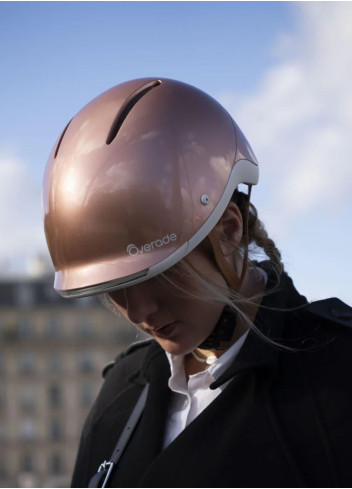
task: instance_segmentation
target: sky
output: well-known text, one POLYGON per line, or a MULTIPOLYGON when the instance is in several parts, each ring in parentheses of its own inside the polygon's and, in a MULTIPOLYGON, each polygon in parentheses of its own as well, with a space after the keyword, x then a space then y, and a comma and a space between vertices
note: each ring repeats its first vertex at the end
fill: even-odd
POLYGON ((46 162, 53 145, 68 121, 90 100, 112 86, 130 79, 148 76, 174 78, 194 85, 210 94, 224 105, 247 136, 260 163, 260 183, 252 190, 252 199, 270 235, 281 251, 285 267, 299 290, 311 300, 335 296, 352 304, 350 251, 352 247, 351 215, 352 211, 352 49, 352 2, 0 2, 0 274, 22 274, 30 271, 34 257, 40 254, 47 256, 42 220, 41 187, 46 162))

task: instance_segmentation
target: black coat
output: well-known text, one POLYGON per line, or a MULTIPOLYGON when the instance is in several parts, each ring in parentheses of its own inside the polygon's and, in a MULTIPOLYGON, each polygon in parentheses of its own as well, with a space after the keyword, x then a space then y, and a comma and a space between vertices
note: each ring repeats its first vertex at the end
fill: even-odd
MULTIPOLYGON (((273 339, 282 341, 295 351, 279 349, 264 341, 251 331, 235 361, 213 387, 231 379, 228 386, 165 450, 161 451, 164 426, 170 393, 167 382, 171 373, 165 353, 154 340, 135 345, 117 358, 115 363, 106 373, 106 380, 84 426, 73 478, 73 487, 86 487, 102 461, 108 460, 145 383, 150 383, 147 401, 142 417, 118 465, 112 474, 109 485, 115 487, 350 487, 352 483, 352 317, 352 310, 336 298, 310 304, 296 291, 290 278, 285 274, 281 277, 281 286, 277 291, 265 296, 255 322, 262 331, 273 339), (271 307, 278 307, 282 311, 274 311, 271 307)), ((269 288, 274 284, 271 277, 269 288)))

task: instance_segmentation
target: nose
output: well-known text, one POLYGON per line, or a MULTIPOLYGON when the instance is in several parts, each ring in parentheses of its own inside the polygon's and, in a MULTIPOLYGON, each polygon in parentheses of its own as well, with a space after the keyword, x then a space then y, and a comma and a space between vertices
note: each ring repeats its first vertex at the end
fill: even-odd
POLYGON ((142 283, 129 287, 125 289, 126 311, 127 316, 132 322, 137 323, 142 323, 147 321, 153 314, 157 312, 158 308, 157 298, 153 292, 152 287, 146 286, 142 283))

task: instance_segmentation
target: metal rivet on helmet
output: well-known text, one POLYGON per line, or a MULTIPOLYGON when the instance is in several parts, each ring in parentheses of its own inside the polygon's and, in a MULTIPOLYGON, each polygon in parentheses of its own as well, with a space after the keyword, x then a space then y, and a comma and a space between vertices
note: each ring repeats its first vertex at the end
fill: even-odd
POLYGON ((208 205, 210 201, 210 200, 208 195, 204 194, 205 195, 202 195, 200 200, 203 205, 208 205))

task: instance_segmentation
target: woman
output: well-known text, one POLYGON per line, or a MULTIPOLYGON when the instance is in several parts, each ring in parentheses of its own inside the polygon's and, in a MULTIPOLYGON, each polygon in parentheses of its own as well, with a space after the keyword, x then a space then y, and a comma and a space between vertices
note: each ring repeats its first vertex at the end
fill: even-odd
POLYGON ((52 151, 44 180, 45 233, 56 272, 54 288, 64 297, 80 297, 101 293, 107 306, 122 313, 152 338, 133 345, 105 370, 105 383, 85 423, 73 478, 73 487, 175 487, 351 486, 352 480, 351 391, 350 387, 352 310, 336 298, 311 304, 296 291, 291 280, 283 270, 280 254, 266 233, 250 200, 251 186, 258 183, 258 163, 244 135, 225 110, 217 102, 196 88, 168 79, 138 79, 118 85, 93 100, 71 120, 52 151), (248 258, 249 246, 261 249, 270 259, 259 263, 248 258), (248 194, 238 191, 239 184, 248 184, 248 194))

